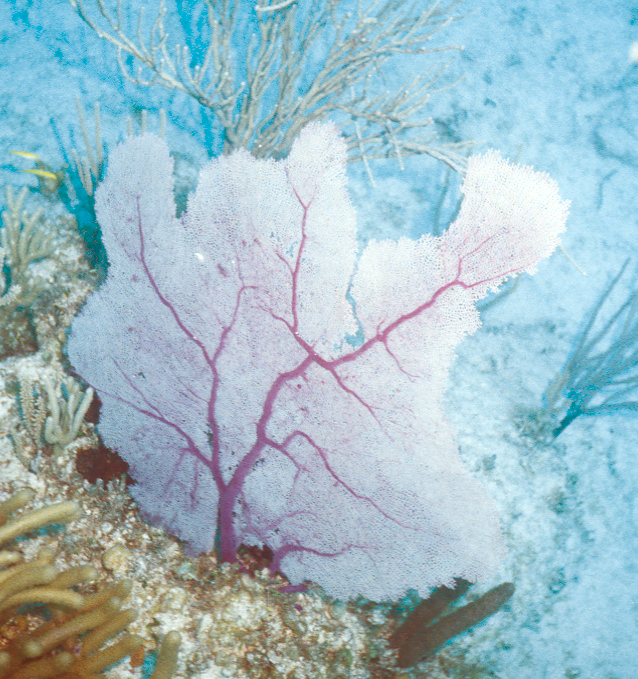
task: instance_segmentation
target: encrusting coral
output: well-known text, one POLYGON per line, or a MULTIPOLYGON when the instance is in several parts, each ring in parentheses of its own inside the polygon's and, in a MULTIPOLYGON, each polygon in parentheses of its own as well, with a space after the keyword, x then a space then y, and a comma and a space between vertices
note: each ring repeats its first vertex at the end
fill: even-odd
MULTIPOLYGON (((91 565, 77 566, 60 571, 52 564, 56 553, 43 547, 34 559, 24 560, 20 552, 13 549, 1 549, 0 554, 0 679, 89 678, 101 674, 105 669, 141 648, 144 640, 139 635, 123 633, 116 642, 104 648, 106 641, 123 632, 136 616, 132 610, 120 608, 131 591, 131 581, 123 580, 91 594, 81 594, 74 588, 96 578, 98 573, 91 565)), ((57 503, 10 520, 10 515, 33 500, 34 492, 27 489, 16 492, 0 506, 0 545, 5 545, 52 524, 67 523, 79 515, 78 507, 72 502, 57 503)), ((180 636, 175 632, 167 634, 161 647, 151 679, 169 679, 174 672, 180 636)))

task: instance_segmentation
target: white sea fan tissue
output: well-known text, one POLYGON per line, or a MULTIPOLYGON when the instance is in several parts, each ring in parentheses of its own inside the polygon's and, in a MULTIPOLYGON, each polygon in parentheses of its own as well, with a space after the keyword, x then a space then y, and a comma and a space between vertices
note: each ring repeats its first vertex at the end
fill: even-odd
POLYGON ((172 188, 172 163, 165 142, 151 135, 129 139, 110 153, 108 171, 96 194, 96 208, 110 262, 108 278, 74 322, 67 352, 75 368, 99 394, 103 404, 99 430, 106 444, 120 451, 137 483, 131 490, 145 513, 190 543, 195 552, 218 548, 223 559, 232 562, 241 543, 266 545, 273 551, 272 569, 284 572, 294 585, 312 579, 335 597, 397 598, 410 587, 425 595, 428 589, 460 577, 473 581, 492 573, 503 553, 497 512, 486 492, 463 468, 452 428, 442 408, 448 368, 459 340, 480 325, 474 301, 508 276, 529 268, 556 246, 568 210, 549 177, 509 164, 493 153, 471 159, 463 188, 465 199, 457 221, 440 237, 370 243, 357 261, 356 218, 346 189, 344 142, 333 125, 314 123, 303 129, 286 160, 257 160, 244 150, 208 162, 182 219, 176 219, 172 188))

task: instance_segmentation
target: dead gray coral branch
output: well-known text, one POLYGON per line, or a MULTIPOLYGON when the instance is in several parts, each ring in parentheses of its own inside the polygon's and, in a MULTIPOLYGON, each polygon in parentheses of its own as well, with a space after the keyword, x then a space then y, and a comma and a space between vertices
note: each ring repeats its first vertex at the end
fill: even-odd
POLYGON ((254 9, 258 12, 267 12, 276 11, 287 7, 298 0, 283 0, 283 1, 274 5, 267 6, 263 5, 256 4, 254 9))

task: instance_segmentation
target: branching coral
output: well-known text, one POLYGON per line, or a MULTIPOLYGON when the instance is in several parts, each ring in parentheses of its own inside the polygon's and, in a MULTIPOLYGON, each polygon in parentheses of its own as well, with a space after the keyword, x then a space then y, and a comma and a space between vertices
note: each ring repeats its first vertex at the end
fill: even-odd
MULTIPOLYGON (((4 336, 13 332, 18 335, 15 345, 32 344, 32 333, 26 318, 22 322, 15 323, 16 308, 28 306, 35 299, 35 292, 26 274, 27 267, 33 262, 50 256, 54 251, 52 235, 44 229, 41 209, 29 215, 24 209, 24 203, 27 192, 26 186, 16 197, 8 186, 5 193, 6 208, 2 213, 2 221, 3 227, 0 231, 0 308, 2 312, 1 320, 5 331, 4 336)), ((0 354, 5 353, 0 344, 0 354)), ((25 316, 18 311, 18 317, 25 316)))
MULTIPOLYGON (((41 549, 35 559, 25 561, 19 552, 12 550, 0 550, 0 679, 43 679, 58 677, 78 679, 94 677, 108 667, 141 648, 143 640, 140 636, 124 633, 125 627, 137 617, 133 611, 120 607, 131 591, 131 581, 124 580, 91 594, 81 595, 73 588, 96 578, 97 572, 90 566, 78 566, 59 572, 52 563, 55 555, 50 549, 41 549), (104 643, 119 634, 119 640, 103 649, 104 643)), ((9 520, 12 513, 26 505, 33 497, 33 491, 23 489, 0 505, 0 546, 52 524, 66 523, 79 515, 78 507, 72 502, 62 502, 27 513, 18 518, 9 520)), ((152 679, 168 679, 174 671, 180 636, 172 632, 166 637, 159 654, 152 679)))
POLYGON ((18 396, 20 424, 11 434, 16 455, 26 466, 30 467, 31 459, 29 452, 41 450, 45 445, 51 448, 52 457, 62 461, 62 455, 66 452, 65 460, 79 449, 92 449, 98 446, 97 434, 92 426, 83 421, 93 398, 93 391, 90 387, 84 391, 76 380, 70 377, 64 377, 61 366, 52 365, 53 370, 42 371, 38 379, 33 379, 28 371, 17 371, 18 396))
MULTIPOLYGON (((48 399, 49 415, 44 423, 44 438, 47 443, 53 446, 53 455, 57 456, 63 452, 65 448, 75 441, 84 422, 84 418, 90 405, 94 395, 93 389, 89 387, 83 392, 77 382, 71 378, 67 378, 56 388, 51 379, 46 380, 45 385, 48 399)), ((95 445, 98 441, 90 439, 90 444, 95 445)))
POLYGON ((19 284, 27 266, 32 262, 50 256, 53 252, 54 248, 52 236, 40 227, 42 211, 38 210, 30 215, 24 209, 24 202, 27 192, 27 187, 23 188, 16 198, 10 187, 7 187, 5 196, 8 209, 2 213, 3 227, 0 240, 8 264, 11 270, 11 277, 12 283, 19 284))
POLYGON ((432 120, 423 112, 442 68, 429 70, 391 92, 384 86, 372 91, 371 83, 384 79, 380 69, 396 54, 423 54, 454 48, 431 46, 432 36, 452 21, 451 11, 456 3, 443 7, 436 1, 427 6, 406 1, 359 3, 355 13, 343 12, 335 0, 325 0, 303 9, 295 2, 257 3, 247 24, 246 5, 228 0, 206 0, 206 21, 198 21, 189 4, 180 2, 171 14, 161 0, 148 35, 144 36, 145 17, 140 15, 135 38, 125 30, 120 2, 112 12, 104 0, 96 0, 100 19, 92 15, 83 0, 69 0, 79 15, 100 37, 115 46, 123 76, 141 86, 157 84, 187 94, 208 111, 221 130, 225 152, 238 147, 250 148, 257 157, 283 157, 305 124, 339 110, 350 123, 347 140, 353 160, 428 154, 445 162, 458 171, 463 169, 465 159, 457 153, 458 143, 439 143, 432 131, 432 120), (185 44, 170 47, 168 25, 179 23, 183 31, 185 44), (138 71, 131 67, 129 55, 140 65, 138 71), (236 48, 246 44, 243 54, 236 48))
POLYGON ((613 306, 612 296, 629 263, 628 259, 605 289, 592 309, 574 343, 574 349, 563 367, 548 387, 544 395, 545 413, 555 425, 552 434, 555 438, 578 416, 620 412, 638 412, 638 401, 635 397, 638 390, 638 295, 633 288, 624 301, 617 306, 613 306))

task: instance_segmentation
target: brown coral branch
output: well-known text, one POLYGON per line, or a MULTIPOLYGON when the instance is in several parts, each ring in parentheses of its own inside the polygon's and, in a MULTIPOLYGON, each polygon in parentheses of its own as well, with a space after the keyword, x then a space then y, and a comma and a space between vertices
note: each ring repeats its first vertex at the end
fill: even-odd
POLYGON ((430 598, 424 601, 393 634, 389 639, 390 646, 398 650, 397 665, 402 668, 410 667, 431 655, 451 639, 481 622, 496 612, 507 602, 514 592, 514 585, 510 583, 502 583, 474 601, 442 617, 432 624, 433 620, 444 611, 447 606, 462 595, 470 584, 460 579, 455 590, 443 587, 437 589, 430 598))

